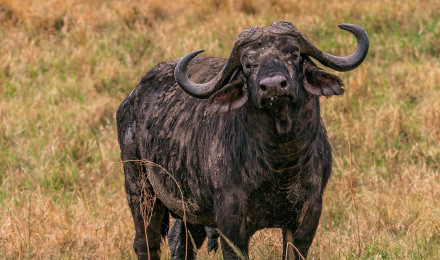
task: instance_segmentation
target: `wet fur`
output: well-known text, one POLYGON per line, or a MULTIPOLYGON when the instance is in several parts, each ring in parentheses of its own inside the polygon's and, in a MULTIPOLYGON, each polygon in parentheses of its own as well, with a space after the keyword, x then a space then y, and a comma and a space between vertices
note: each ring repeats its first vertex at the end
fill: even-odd
MULTIPOLYGON (((126 181, 127 198, 135 220, 136 236, 134 246, 139 258, 146 257, 146 248, 142 243, 143 225, 139 219, 140 211, 138 204, 141 193, 139 181, 141 175, 148 176, 148 190, 157 196, 154 213, 161 218, 154 222, 165 228, 169 219, 164 217, 169 211, 175 216, 183 218, 180 190, 185 199, 187 221, 199 230, 201 225, 218 228, 243 251, 247 253, 249 240, 253 233, 262 228, 283 228, 283 233, 290 232, 301 254, 306 255, 315 233, 321 211, 321 203, 323 191, 331 172, 331 151, 320 115, 318 97, 306 93, 288 111, 292 124, 290 131, 281 135, 276 127, 277 119, 269 113, 263 113, 255 102, 249 101, 240 108, 226 113, 210 113, 209 101, 196 99, 182 91, 175 81, 173 73, 177 61, 159 64, 145 75, 137 86, 123 102, 117 111, 118 135, 126 181), (143 166, 129 160, 144 160, 151 161, 167 169, 177 182, 157 167, 143 166)), ((206 82, 222 68, 226 60, 214 58, 195 58, 189 67, 188 74, 192 81, 206 82)), ((160 253, 160 240, 154 231, 155 227, 151 227, 150 257, 157 257, 160 253)), ((223 240, 224 255, 226 259, 233 254, 223 240)), ((293 253, 293 257, 298 257, 297 253, 293 253)), ((284 247, 288 241, 284 239, 284 247)))

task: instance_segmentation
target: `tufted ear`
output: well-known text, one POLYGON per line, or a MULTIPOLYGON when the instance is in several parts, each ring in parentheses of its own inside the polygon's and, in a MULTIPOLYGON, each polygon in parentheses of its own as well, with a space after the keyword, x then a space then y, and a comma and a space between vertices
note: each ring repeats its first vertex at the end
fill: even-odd
POLYGON ((304 86, 307 91, 312 94, 320 96, 342 95, 344 92, 343 83, 341 79, 337 76, 326 72, 322 69, 316 66, 312 61, 306 60, 303 66, 304 80, 304 86))
POLYGON ((249 97, 249 92, 246 85, 246 80, 244 75, 241 70, 237 69, 233 74, 228 84, 227 84, 220 90, 215 93, 209 98, 208 103, 208 109, 210 113, 222 113, 230 111, 239 108, 245 104, 249 97))

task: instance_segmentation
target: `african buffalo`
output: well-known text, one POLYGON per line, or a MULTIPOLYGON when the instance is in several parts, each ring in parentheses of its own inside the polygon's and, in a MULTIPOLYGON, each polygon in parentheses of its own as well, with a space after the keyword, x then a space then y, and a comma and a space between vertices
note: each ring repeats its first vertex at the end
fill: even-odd
POLYGON ((246 256, 248 252, 249 240, 256 231, 265 228, 281 228, 283 236, 283 256, 290 259, 306 257, 316 231, 321 213, 323 192, 331 172, 332 156, 331 149, 320 114, 320 96, 340 95, 345 92, 340 78, 319 68, 309 57, 313 57, 322 64, 338 71, 349 71, 361 64, 368 52, 369 42, 366 32, 356 25, 342 24, 338 26, 352 33, 357 38, 357 47, 354 53, 345 57, 337 57, 321 51, 303 36, 290 22, 276 22, 266 28, 255 26, 245 29, 237 38, 228 59, 196 57, 201 51, 195 51, 178 60, 160 63, 148 72, 122 103, 117 112, 118 137, 125 176, 125 188, 136 231, 133 248, 139 258, 159 259, 161 238, 167 234, 170 214, 178 219, 170 232, 173 258, 194 258, 193 245, 200 247, 210 230, 219 230, 224 259, 237 259, 237 248, 246 256), (183 245, 189 251, 181 253, 183 245))

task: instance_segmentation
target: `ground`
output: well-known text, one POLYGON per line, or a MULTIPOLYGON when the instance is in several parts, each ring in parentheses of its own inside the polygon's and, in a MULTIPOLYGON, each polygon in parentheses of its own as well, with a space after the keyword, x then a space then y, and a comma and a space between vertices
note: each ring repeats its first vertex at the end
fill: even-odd
MULTIPOLYGON (((440 252, 440 57, 440 1, 348 0, 311 1, 179 0, 165 4, 159 0, 118 1, 51 0, 47 1, 17 0, 0 0, 0 258, 89 258, 134 259, 132 243, 134 229, 124 191, 123 174, 116 134, 115 112, 122 99, 136 86, 142 75, 159 62, 178 58, 194 50, 205 49, 205 56, 227 57, 237 35, 245 28, 254 25, 267 26, 278 20, 290 21, 307 37, 324 51, 338 55, 348 54, 355 49, 355 41, 350 34, 338 29, 338 23, 352 23, 364 27, 370 36, 370 51, 365 61, 359 68, 347 73, 337 73, 345 83, 346 92, 343 96, 322 99, 322 114, 334 153, 334 170, 324 197, 324 209, 319 228, 309 254, 309 259, 440 259, 440 252)), ((276 258, 281 256, 282 244, 280 230, 262 230, 251 239, 250 258, 276 258)), ((202 258, 222 258, 220 253, 209 256, 202 250, 202 258)), ((163 259, 169 258, 169 249, 164 245, 163 259)))

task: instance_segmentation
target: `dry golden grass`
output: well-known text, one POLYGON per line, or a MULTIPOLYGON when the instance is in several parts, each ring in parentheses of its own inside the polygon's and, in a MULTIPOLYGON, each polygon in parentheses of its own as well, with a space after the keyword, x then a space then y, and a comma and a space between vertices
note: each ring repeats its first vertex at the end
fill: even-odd
MULTIPOLYGON (((266 26, 277 20, 289 20, 322 49, 335 54, 348 54, 354 49, 355 42, 350 35, 337 29, 337 23, 348 22, 363 26, 371 36, 370 52, 363 65, 349 73, 338 73, 345 83, 347 91, 343 96, 323 100, 323 115, 334 152, 334 171, 325 194, 323 217, 309 255, 310 259, 382 259, 440 259, 440 252, 440 29, 440 2, 435 0, 411 1, 356 1, 226 0, 181 0, 168 3, 158 0, 122 1, 49 0, 43 1, 21 0, 0 0, 0 259, 43 258, 135 258, 131 247, 134 230, 123 187, 123 175, 117 142, 114 114, 120 102, 134 87, 142 75, 158 62, 178 58, 193 50, 203 48, 209 56, 227 57, 236 35, 250 25, 266 26), (348 142, 351 146, 351 161, 348 142)), ((251 258, 280 258, 282 245, 279 230, 264 230, 256 234, 251 241, 251 258)), ((208 256, 202 249, 203 258, 221 258, 220 254, 208 256)), ((169 251, 164 247, 163 258, 169 258, 169 251)))

